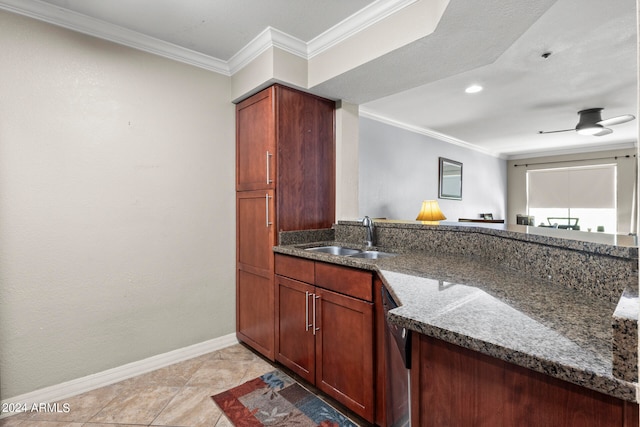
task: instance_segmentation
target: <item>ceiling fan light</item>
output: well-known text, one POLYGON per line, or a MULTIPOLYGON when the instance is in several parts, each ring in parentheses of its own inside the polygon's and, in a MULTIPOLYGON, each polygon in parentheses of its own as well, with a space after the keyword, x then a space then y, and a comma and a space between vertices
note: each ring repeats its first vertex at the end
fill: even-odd
POLYGON ((469 94, 481 92, 483 89, 483 87, 479 85, 475 84, 470 86, 465 89, 465 92, 469 94))
POLYGON ((603 126, 596 124, 591 124, 593 125, 583 126, 585 127, 576 128, 577 133, 581 135, 594 135, 601 132, 603 130, 603 126))

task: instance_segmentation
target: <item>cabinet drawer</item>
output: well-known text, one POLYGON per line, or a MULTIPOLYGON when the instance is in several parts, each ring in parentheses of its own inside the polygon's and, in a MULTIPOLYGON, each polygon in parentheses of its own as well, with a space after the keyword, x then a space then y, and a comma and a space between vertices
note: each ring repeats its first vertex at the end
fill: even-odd
POLYGON ((301 258, 277 254, 275 256, 275 274, 291 278, 300 281, 312 284, 314 283, 314 261, 302 258, 301 258))
POLYGON ((316 262, 315 271, 315 284, 320 287, 367 301, 373 301, 373 296, 372 273, 347 267, 324 263, 316 262))

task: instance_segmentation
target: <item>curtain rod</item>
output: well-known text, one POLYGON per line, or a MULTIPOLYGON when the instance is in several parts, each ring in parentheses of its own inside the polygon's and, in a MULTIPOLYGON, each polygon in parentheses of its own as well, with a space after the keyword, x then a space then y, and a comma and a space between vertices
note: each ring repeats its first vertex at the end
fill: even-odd
POLYGON ((544 165, 561 163, 576 162, 586 161, 603 160, 608 160, 612 159, 616 160, 619 158, 627 158, 636 157, 635 153, 634 155, 614 156, 598 158, 584 159, 567 160, 532 163, 520 164, 515 164, 514 167, 524 166, 526 167, 536 165, 544 165))

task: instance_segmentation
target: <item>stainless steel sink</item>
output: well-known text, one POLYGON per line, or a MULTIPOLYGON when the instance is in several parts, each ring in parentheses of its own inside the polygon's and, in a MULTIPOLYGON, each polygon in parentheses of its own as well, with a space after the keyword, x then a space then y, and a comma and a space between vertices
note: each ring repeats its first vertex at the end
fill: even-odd
POLYGON ((363 251, 349 256, 353 258, 358 258, 375 259, 393 257, 397 255, 397 254, 379 251, 363 251))
POLYGON ((350 256, 363 252, 357 249, 352 249, 339 246, 321 246, 319 247, 314 247, 305 249, 305 250, 315 252, 319 252, 331 254, 336 255, 350 256))
POLYGON ((334 255, 345 256, 353 258, 357 258, 374 259, 384 258, 396 256, 397 254, 380 251, 371 250, 369 251, 365 251, 357 249, 353 249, 340 246, 331 245, 329 246, 323 246, 307 248, 304 250, 308 251, 325 253, 334 255))

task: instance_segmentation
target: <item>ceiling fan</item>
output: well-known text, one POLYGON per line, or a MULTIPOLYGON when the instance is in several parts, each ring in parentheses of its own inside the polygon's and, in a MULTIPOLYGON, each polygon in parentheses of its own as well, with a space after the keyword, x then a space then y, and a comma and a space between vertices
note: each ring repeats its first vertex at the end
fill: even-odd
POLYGON ((602 136, 614 132, 607 127, 627 122, 635 119, 635 116, 629 114, 618 116, 603 120, 601 116, 601 112, 604 108, 591 108, 577 112, 580 118, 578 123, 574 129, 569 129, 550 131, 539 131, 538 134, 556 133, 570 131, 575 131, 582 135, 602 136))

